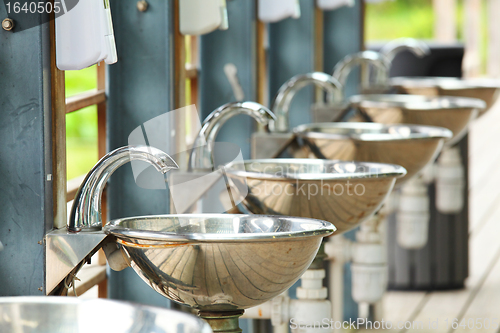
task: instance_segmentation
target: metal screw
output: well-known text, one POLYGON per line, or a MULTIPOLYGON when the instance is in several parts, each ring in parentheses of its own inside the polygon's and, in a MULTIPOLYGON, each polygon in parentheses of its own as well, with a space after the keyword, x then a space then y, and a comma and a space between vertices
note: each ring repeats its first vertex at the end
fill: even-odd
POLYGON ((39 287, 38 289, 39 291, 43 291, 43 287, 39 287))
POLYGON ((13 20, 9 18, 7 18, 2 21, 2 28, 7 31, 11 31, 13 29, 15 25, 13 20))
POLYGON ((137 9, 141 12, 145 12, 148 8, 148 4, 145 0, 141 0, 137 2, 137 9))

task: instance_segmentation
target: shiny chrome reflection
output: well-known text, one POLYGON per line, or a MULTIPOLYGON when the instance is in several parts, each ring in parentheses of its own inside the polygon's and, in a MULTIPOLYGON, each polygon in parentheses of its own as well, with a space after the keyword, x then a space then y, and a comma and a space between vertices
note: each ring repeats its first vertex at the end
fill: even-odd
POLYGON ((225 168, 231 184, 231 190, 237 193, 249 193, 243 198, 239 198, 248 211, 258 214, 276 214, 314 218, 332 222, 340 233, 347 231, 355 227, 376 212, 392 189, 396 179, 405 175, 407 171, 402 167, 396 165, 373 163, 347 162, 311 159, 257 159, 229 165, 225 168))
POLYGON ((412 38, 399 38, 391 41, 387 43, 380 49, 380 53, 384 55, 391 64, 397 54, 405 50, 409 50, 418 57, 423 57, 430 54, 430 49, 428 45, 424 42, 420 40, 412 38))
POLYGON ((177 169, 178 165, 168 154, 156 148, 149 146, 125 146, 116 149, 110 152, 100 159, 94 167, 88 173, 77 192, 74 199, 71 211, 67 229, 72 232, 100 230, 102 226, 101 211, 101 198, 103 190, 110 176, 121 166, 131 161, 144 161, 154 166, 157 171, 163 174, 173 169, 177 169))
POLYGON ((208 115, 204 121, 200 130, 194 142, 190 157, 189 164, 190 170, 210 170, 214 167, 212 160, 212 150, 214 146, 215 140, 223 124, 233 117, 240 114, 245 114, 252 117, 263 126, 267 126, 270 121, 276 118, 274 114, 269 109, 258 103, 257 102, 238 102, 228 103, 221 106, 208 115))
POLYGON ((109 222, 104 228, 106 233, 116 236, 132 266, 142 279, 158 292, 169 299, 202 311, 224 311, 239 310, 258 305, 280 294, 297 281, 313 260, 319 248, 322 238, 336 231, 334 226, 327 222, 310 219, 276 216, 216 214, 199 214, 197 215, 168 215, 137 217, 121 219, 109 222))
POLYGON ((117 333, 146 332, 193 333, 212 333, 210 326, 202 320, 190 314, 172 310, 115 301, 98 299, 94 300, 85 300, 69 297, 8 297, 0 298, 0 333, 68 333, 110 332, 117 333))
POLYGON ((484 109, 487 105, 481 100, 472 98, 450 97, 432 97, 413 95, 390 94, 384 95, 373 94, 371 95, 355 95, 350 98, 351 106, 357 109, 366 117, 374 122, 386 124, 410 124, 435 126, 447 128, 452 131, 453 136, 446 144, 452 145, 462 138, 467 131, 468 125, 477 115, 478 111, 484 109))
MULTIPOLYGON (((348 76, 355 67, 363 65, 371 65, 375 70, 375 85, 385 86, 387 83, 390 67, 390 62, 387 57, 380 53, 372 51, 364 51, 352 54, 346 56, 335 65, 332 76, 339 81, 342 86, 345 86, 348 76)), ((369 79, 369 75, 362 77, 362 86, 366 87, 370 85, 369 79)))
POLYGON ((319 123, 298 126, 294 131, 297 137, 301 138, 303 142, 302 147, 294 152, 294 157, 310 157, 322 159, 368 161, 401 165, 407 170, 407 176, 397 179, 398 185, 412 177, 430 162, 434 160, 441 149, 445 139, 451 138, 452 133, 444 128, 429 126, 405 125, 387 125, 375 123, 319 123))
POLYGON ((500 80, 483 78, 473 79, 464 79, 449 77, 396 77, 390 79, 390 85, 394 87, 401 93, 421 95, 432 96, 449 96, 462 97, 477 98, 482 100, 486 103, 486 107, 480 111, 479 116, 488 111, 497 100, 500 95, 500 80))
POLYGON ((276 121, 270 125, 271 132, 285 133, 289 132, 289 109, 292 101, 296 93, 303 88, 312 84, 323 89, 326 92, 328 105, 338 107, 343 99, 343 87, 338 81, 328 74, 320 72, 313 72, 294 76, 283 84, 280 88, 273 102, 272 109, 276 116, 276 121))

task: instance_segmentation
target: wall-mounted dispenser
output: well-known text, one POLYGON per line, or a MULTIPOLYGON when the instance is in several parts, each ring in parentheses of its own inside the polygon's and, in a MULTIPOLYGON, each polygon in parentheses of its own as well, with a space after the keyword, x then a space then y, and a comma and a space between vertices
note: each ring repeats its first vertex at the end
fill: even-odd
POLYGON ((204 35, 217 29, 224 30, 228 29, 228 20, 227 9, 225 0, 184 0, 179 1, 180 33, 186 35, 204 35))
POLYGON ((117 55, 112 23, 111 13, 108 0, 80 0, 73 8, 68 11, 65 1, 60 0, 65 13, 58 16, 55 20, 56 38, 56 61, 57 67, 61 70, 79 70, 103 61, 107 64, 114 64, 117 60, 117 55))
POLYGON ((300 18, 300 5, 298 0, 259 0, 258 5, 258 17, 260 21, 268 23, 272 23, 280 21, 290 17, 295 19, 300 18))
POLYGON ((328 11, 337 9, 344 6, 353 7, 355 4, 355 0, 317 0, 317 7, 325 11, 328 11))

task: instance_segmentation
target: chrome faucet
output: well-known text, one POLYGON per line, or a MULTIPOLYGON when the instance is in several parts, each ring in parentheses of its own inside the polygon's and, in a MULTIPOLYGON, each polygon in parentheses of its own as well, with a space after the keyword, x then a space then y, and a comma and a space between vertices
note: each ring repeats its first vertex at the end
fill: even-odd
POLYGON ((325 73, 317 72, 312 72, 314 73, 303 74, 292 77, 281 86, 274 100, 272 109, 276 116, 276 121, 270 127, 271 132, 285 133, 289 132, 289 107, 295 95, 299 90, 308 85, 313 84, 324 89, 327 94, 327 102, 331 104, 340 103, 343 99, 343 89, 341 84, 333 77, 325 73))
MULTIPOLYGON (((364 51, 348 55, 336 64, 333 71, 333 77, 337 79, 344 87, 348 76, 354 67, 365 64, 372 65, 376 70, 375 75, 376 73, 375 79, 376 83, 381 85, 386 84, 389 76, 390 62, 386 56, 378 52, 372 51, 364 51)), ((369 83, 368 76, 364 76, 362 84, 366 87, 369 83)))
POLYGON ((102 225, 101 210, 101 199, 102 193, 107 181, 113 172, 118 168, 129 161, 138 160, 150 163, 160 172, 164 174, 170 170, 178 168, 176 162, 167 154, 157 148, 146 146, 126 146, 117 149, 109 153, 99 160, 98 162, 87 175, 76 194, 72 208, 68 226, 68 230, 72 232, 78 232, 84 230, 100 230, 102 225))
POLYGON ((404 50, 409 50, 417 56, 422 57, 430 54, 430 49, 428 45, 423 41, 412 38, 398 38, 387 43, 381 48, 380 53, 386 57, 390 63, 398 53, 404 50))
POLYGON ((239 114, 245 114, 252 117, 263 126, 268 126, 271 120, 274 120, 276 117, 269 109, 258 103, 257 102, 238 102, 228 103, 216 109, 205 119, 197 136, 194 142, 189 161, 189 170, 205 170, 213 168, 212 151, 216 137, 222 125, 231 118, 239 114))

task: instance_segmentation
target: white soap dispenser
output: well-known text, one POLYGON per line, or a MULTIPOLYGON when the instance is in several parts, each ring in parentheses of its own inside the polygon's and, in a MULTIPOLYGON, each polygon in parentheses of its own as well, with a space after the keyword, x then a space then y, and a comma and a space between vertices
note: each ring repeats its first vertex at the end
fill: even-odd
POLYGON ((107 64, 111 64, 117 62, 117 56, 110 9, 108 0, 81 0, 67 12, 66 7, 65 0, 60 0, 65 13, 55 18, 56 40, 56 65, 61 70, 77 70, 82 69, 103 61, 107 64))
POLYGON ((300 18, 300 5, 298 0, 259 0, 258 7, 258 17, 260 21, 267 23, 272 23, 280 21, 290 17, 295 19, 300 18))
POLYGON ((224 0, 184 0, 179 1, 180 33, 186 35, 204 35, 217 29, 224 30, 228 29, 228 23, 226 1, 224 0))

